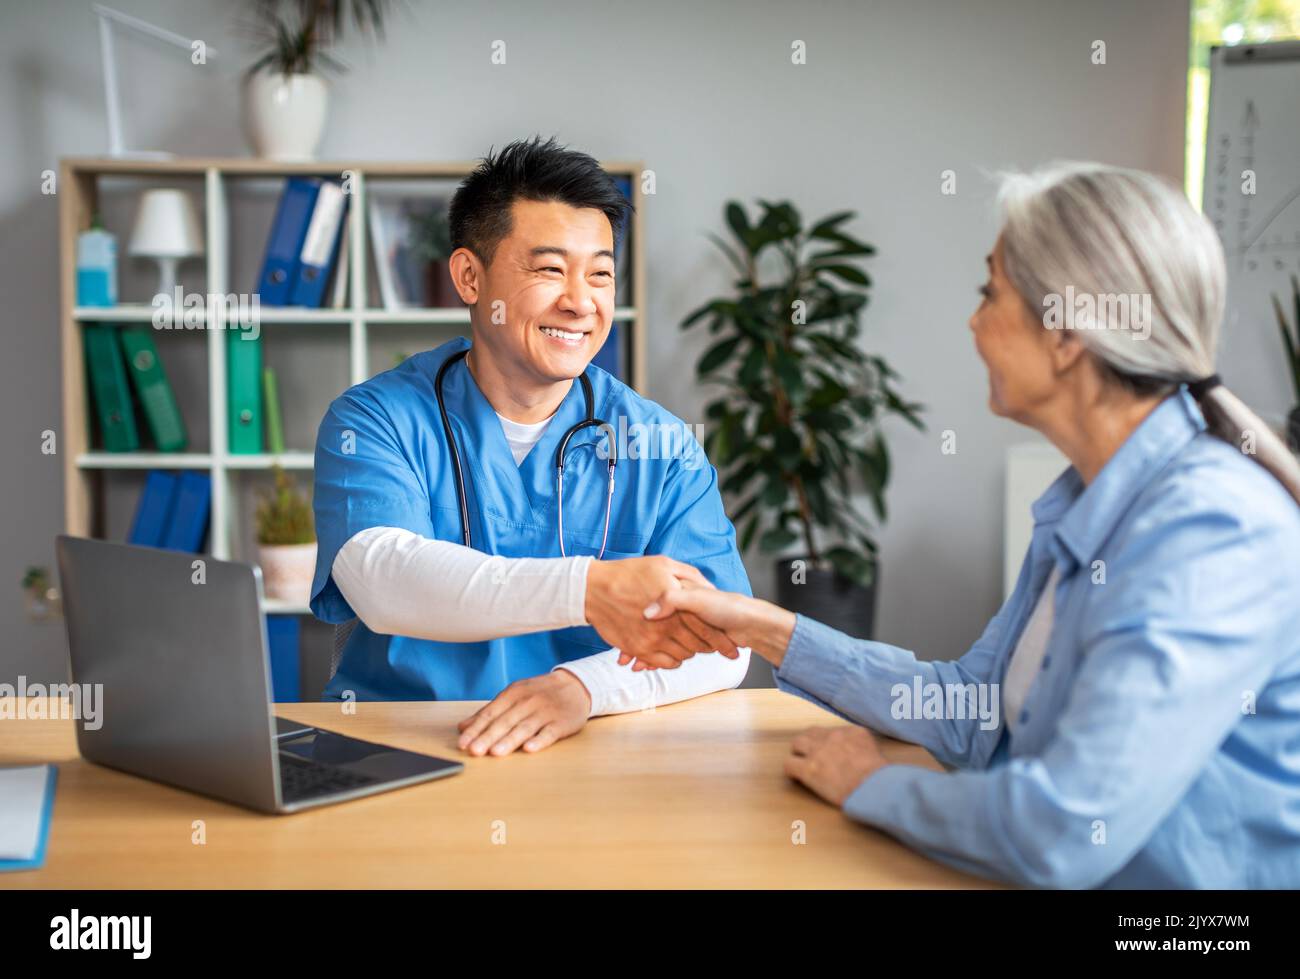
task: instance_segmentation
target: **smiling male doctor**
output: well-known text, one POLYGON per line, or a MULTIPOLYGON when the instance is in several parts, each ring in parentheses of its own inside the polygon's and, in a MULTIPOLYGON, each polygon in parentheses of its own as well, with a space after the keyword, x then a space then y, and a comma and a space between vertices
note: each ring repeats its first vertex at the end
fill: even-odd
POLYGON ((716 473, 685 424, 590 363, 609 334, 614 308, 614 245, 631 205, 592 157, 534 138, 489 154, 457 190, 450 207, 452 279, 470 312, 471 340, 457 338, 349 389, 332 403, 321 424, 316 444, 314 505, 319 552, 310 608, 331 624, 359 619, 324 696, 376 700, 487 699, 491 702, 461 723, 460 747, 474 755, 537 751, 582 729, 589 716, 642 709, 736 686, 745 675, 749 654, 689 613, 659 622, 646 621, 641 610, 666 588, 691 583, 749 594, 749 586, 718 491, 716 473), (591 414, 619 430, 638 424, 682 433, 627 457, 621 445, 612 497, 607 467, 609 429, 580 427, 568 441, 563 474, 563 554, 555 457, 565 432, 591 414), (462 471, 458 480, 434 382, 446 363, 441 396, 462 471), (696 656, 672 669, 682 654, 717 650, 723 655, 696 656), (620 649, 640 659, 634 666, 619 665, 620 649), (593 394, 590 410, 579 377, 585 373, 593 394), (465 495, 464 524, 456 486, 462 481, 465 495))

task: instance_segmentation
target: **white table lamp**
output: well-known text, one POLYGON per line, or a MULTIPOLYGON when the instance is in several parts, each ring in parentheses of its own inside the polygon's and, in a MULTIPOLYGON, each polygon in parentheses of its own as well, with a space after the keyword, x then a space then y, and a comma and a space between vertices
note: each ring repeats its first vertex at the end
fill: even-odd
POLYGON ((176 189, 152 189, 144 192, 141 199, 128 252, 133 256, 157 260, 160 267, 159 293, 171 301, 176 285, 178 264, 182 259, 203 256, 203 241, 198 219, 192 200, 186 192, 176 189))

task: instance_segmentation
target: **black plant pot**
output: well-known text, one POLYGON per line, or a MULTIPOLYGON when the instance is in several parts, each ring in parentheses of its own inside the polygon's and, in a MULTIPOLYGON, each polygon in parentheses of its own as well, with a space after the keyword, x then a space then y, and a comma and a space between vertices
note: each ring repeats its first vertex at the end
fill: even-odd
POLYGON ((879 563, 870 586, 865 588, 830 568, 818 568, 805 558, 791 558, 777 562, 777 603, 787 609, 819 621, 851 636, 864 639, 872 639, 879 572, 879 563))
POLYGON ((1295 406, 1288 415, 1287 424, 1287 436, 1289 445, 1293 452, 1300 452, 1300 406, 1295 406))

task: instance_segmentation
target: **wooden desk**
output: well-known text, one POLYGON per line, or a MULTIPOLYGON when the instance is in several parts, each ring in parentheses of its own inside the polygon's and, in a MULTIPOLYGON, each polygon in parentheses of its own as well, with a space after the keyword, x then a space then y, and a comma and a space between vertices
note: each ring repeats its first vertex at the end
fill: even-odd
MULTIPOLYGON (((465 761, 465 772, 446 779, 293 815, 267 816, 88 763, 78 757, 72 720, 0 720, 0 766, 57 761, 60 769, 46 863, 40 871, 0 874, 0 888, 266 888, 753 887, 796 888, 989 886, 986 882, 949 869, 850 819, 782 775, 792 737, 807 726, 842 723, 809 703, 774 690, 734 690, 646 712, 594 719, 582 733, 535 755, 471 758, 458 752, 456 723, 478 706, 468 702, 360 703, 354 716, 332 703, 284 704, 275 709, 281 716, 395 746, 465 761), (193 821, 204 820, 206 845, 192 843, 193 821), (791 843, 797 819, 806 825, 806 845, 791 843)), ((883 749, 892 760, 939 768, 920 747, 887 740, 883 749)))

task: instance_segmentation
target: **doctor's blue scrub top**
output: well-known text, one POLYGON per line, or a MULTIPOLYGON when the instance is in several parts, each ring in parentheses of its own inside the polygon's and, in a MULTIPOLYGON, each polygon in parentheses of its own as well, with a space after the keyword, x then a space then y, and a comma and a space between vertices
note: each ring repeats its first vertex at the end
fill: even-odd
POLYGON ((1274 477, 1236 448, 1208 434, 1197 403, 1182 389, 1151 412, 1086 488, 1072 466, 1033 504, 1035 528, 1014 592, 969 651, 957 661, 917 661, 911 652, 884 643, 856 640, 800 615, 777 677, 778 686, 883 733, 924 746, 955 773, 892 764, 864 779, 843 805, 846 815, 879 828, 940 861, 973 873, 1031 886, 1141 888, 1300 888, 1300 508, 1274 477), (1011 652, 1054 566, 1058 570, 1053 625, 1044 657, 1013 730, 974 719, 929 719, 893 709, 895 684, 988 684, 1003 681, 1011 652))
MULTIPOLYGON (((331 577, 336 552, 356 533, 375 526, 399 527, 431 539, 463 543, 453 468, 434 390, 435 375, 446 358, 471 346, 463 336, 423 353, 344 392, 330 405, 319 428, 315 452, 314 514, 319 548, 311 601, 312 612, 325 622, 340 623, 356 617, 331 577)), ((626 435, 618 459, 605 560, 659 553, 697 567, 717 588, 750 594, 749 585, 717 487, 717 473, 684 423, 597 367, 588 366, 595 415, 626 435)), ((576 379, 538 442, 517 467, 498 417, 462 361, 447 370, 444 395, 463 470, 473 547, 481 552, 513 558, 561 557, 557 528, 555 453, 564 432, 587 415, 582 386, 576 379)), ((609 649, 593 628, 584 626, 469 643, 454 643, 376 634, 358 621, 323 696, 336 699, 351 690, 358 700, 491 699, 513 681, 546 673, 559 664, 609 649)), ((602 539, 608 481, 602 429, 587 428, 574 435, 567 448, 564 483, 564 528, 566 555, 597 555, 602 539)))

